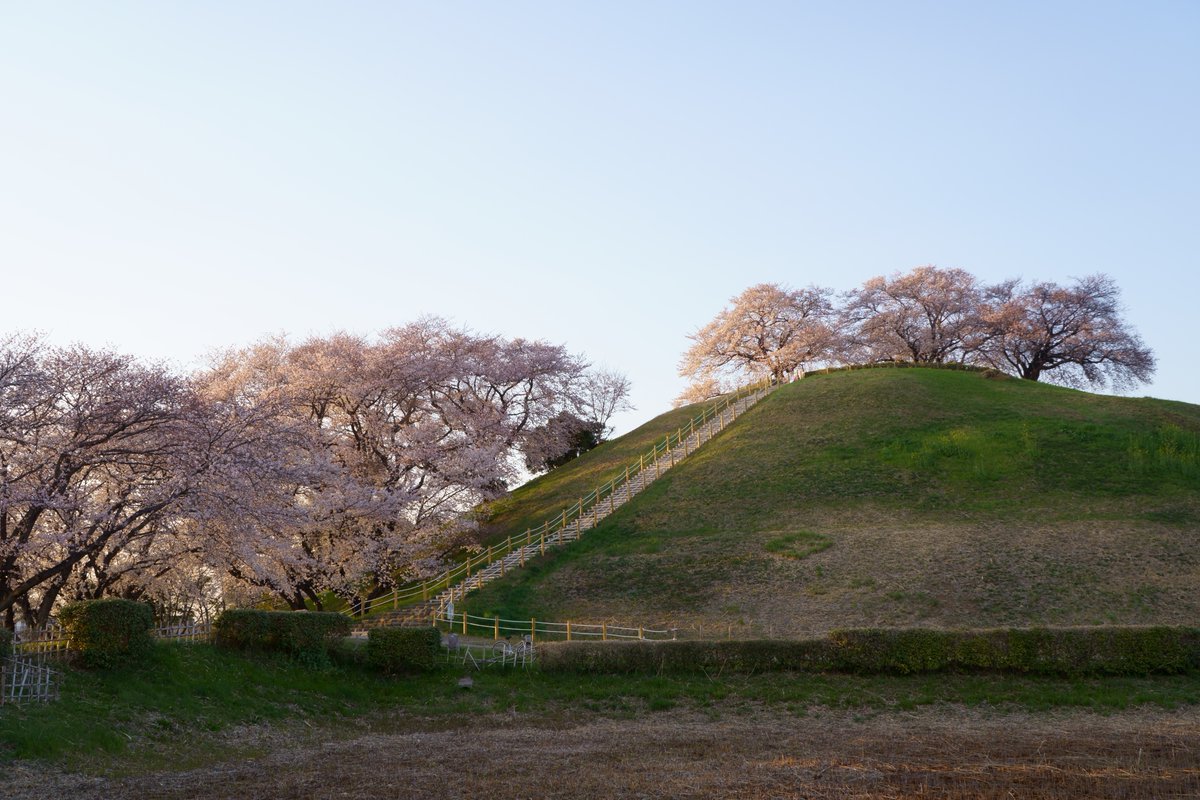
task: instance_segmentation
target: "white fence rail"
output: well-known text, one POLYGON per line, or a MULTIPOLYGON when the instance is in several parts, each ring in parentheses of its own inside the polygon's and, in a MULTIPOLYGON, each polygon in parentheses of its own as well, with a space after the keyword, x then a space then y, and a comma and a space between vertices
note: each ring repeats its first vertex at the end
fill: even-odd
POLYGON ((185 641, 193 642, 210 640, 212 636, 212 623, 208 621, 202 622, 190 622, 171 624, 157 627, 152 630, 152 635, 157 638, 166 640, 185 641))
MULTIPOLYGON (((21 630, 14 638, 11 654, 0 658, 0 703, 46 702, 57 699, 61 672, 48 664, 54 660, 66 657, 70 650, 68 637, 61 627, 49 626, 45 628, 21 630)), ((208 641, 212 634, 211 622, 185 622, 156 627, 150 632, 156 639, 177 641, 208 641)))
POLYGON ((27 654, 15 654, 0 660, 0 705, 33 702, 48 702, 58 698, 60 672, 47 665, 45 655, 35 653, 27 654))

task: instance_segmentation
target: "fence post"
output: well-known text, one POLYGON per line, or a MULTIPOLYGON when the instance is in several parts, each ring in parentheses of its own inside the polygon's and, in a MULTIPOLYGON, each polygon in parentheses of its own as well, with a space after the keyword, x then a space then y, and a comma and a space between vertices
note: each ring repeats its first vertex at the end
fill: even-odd
POLYGON ((566 623, 566 635, 567 641, 572 641, 572 631, 571 622, 568 620, 566 623))
POLYGON ((398 587, 394 587, 392 594, 392 610, 396 610, 398 607, 398 587))
POLYGON ((531 642, 536 641, 536 617, 531 620, 531 642))
POLYGON ((639 626, 638 631, 638 636, 639 640, 643 640, 645 638, 644 635, 644 628, 641 626, 639 626))
POLYGON ((607 641, 607 623, 601 623, 602 641, 607 641))
POLYGON ((462 633, 465 637, 467 634, 467 625, 468 627, 467 613, 464 611, 462 615, 462 633))
POLYGON ((498 616, 494 616, 494 638, 498 640, 499 638, 499 620, 498 616))
POLYGON ((540 537, 539 541, 540 547, 540 552, 543 556, 545 553, 545 545, 546 535, 544 531, 540 537))

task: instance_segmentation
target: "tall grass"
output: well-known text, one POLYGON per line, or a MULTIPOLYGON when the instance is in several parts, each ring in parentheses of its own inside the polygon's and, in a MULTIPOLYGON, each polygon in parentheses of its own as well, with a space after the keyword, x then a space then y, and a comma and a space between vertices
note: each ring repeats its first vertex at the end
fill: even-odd
POLYGON ((1159 475, 1163 474, 1193 479, 1200 478, 1200 434, 1191 430, 1185 430, 1174 423, 1158 426, 1153 432, 1130 435, 1127 453, 1129 468, 1135 474, 1141 476, 1159 475))

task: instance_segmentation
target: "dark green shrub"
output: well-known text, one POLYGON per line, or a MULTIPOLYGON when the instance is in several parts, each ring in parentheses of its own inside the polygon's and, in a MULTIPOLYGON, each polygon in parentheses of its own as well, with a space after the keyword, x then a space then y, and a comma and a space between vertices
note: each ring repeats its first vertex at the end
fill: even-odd
POLYGON ((928 629, 862 629, 834 631, 825 639, 782 641, 559 642, 538 646, 541 668, 552 671, 652 674, 683 672, 754 672, 784 670, 806 672, 843 672, 857 674, 908 674, 953 671, 980 671, 1072 676, 1170 674, 1200 671, 1200 629, 1180 627, 1102 627, 1094 628, 1050 628, 947 631, 928 629))
POLYGON ((376 628, 369 631, 367 646, 367 661, 370 666, 389 674, 418 671, 427 671, 436 668, 441 650, 441 634, 435 627, 423 628, 376 628))
POLYGON ((153 612, 150 605, 122 599, 97 599, 69 604, 60 611, 59 618, 67 636, 69 648, 82 666, 89 668, 109 668, 134 665, 146 661, 153 651, 154 641, 151 635, 153 612))
POLYGON ((1200 630, 1192 628, 1155 626, 1151 627, 1073 628, 1053 629, 1017 629, 990 633, 997 638, 994 662, 1012 670, 1045 674, 1096 674, 1119 675, 1186 672, 1200 669, 1200 630))
POLYGON ((7 629, 0 628, 0 658, 8 656, 12 645, 13 637, 13 633, 7 629))
POLYGON ((946 671, 994 671, 1053 675, 1140 675, 1158 673, 1179 673, 1200 669, 1200 630, 1181 627, 1124 627, 997 629, 973 631, 940 631, 925 629, 872 629, 837 631, 829 635, 836 647, 837 668, 841 671, 866 674, 901 674, 946 671))
POLYGON ((363 667, 367 664, 366 654, 367 650, 367 644, 366 640, 355 638, 343 638, 331 649, 329 655, 334 664, 363 667))
POLYGON ((351 621, 349 617, 336 612, 270 611, 247 609, 231 609, 222 613, 214 623, 214 641, 219 647, 255 652, 277 652, 313 666, 329 665, 329 651, 350 633, 351 621))
POLYGON ((826 640, 802 640, 696 641, 608 642, 562 642, 539 644, 538 662, 543 670, 601 673, 663 674, 692 672, 719 673, 747 673, 782 670, 820 672, 833 668, 832 649, 826 640))
POLYGON ((857 629, 833 631, 829 637, 834 647, 836 670, 865 674, 905 674, 943 671, 954 664, 955 639, 959 634, 929 629, 857 629))

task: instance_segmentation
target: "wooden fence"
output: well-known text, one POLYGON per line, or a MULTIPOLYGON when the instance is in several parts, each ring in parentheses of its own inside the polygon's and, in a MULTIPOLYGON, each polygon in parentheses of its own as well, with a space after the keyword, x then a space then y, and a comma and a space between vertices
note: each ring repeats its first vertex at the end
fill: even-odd
POLYGON ((528 620, 514 620, 465 614, 442 614, 433 617, 434 625, 447 632, 471 636, 489 637, 496 640, 512 636, 529 636, 531 641, 549 640, 659 640, 676 638, 676 630, 603 624, 528 620))
MULTIPOLYGON (((62 627, 50 626, 45 628, 21 631, 14 640, 11 654, 0 658, 0 703, 46 702, 57 699, 60 672, 49 664, 67 656, 70 650, 68 638, 62 627)), ((208 641, 212 634, 211 622, 184 622, 155 627, 151 632, 156 639, 177 641, 208 641)))
POLYGON ((15 653, 9 657, 0 659, 0 705, 16 703, 35 702, 48 702, 58 698, 60 672, 50 667, 44 654, 35 653, 21 654, 15 653))

